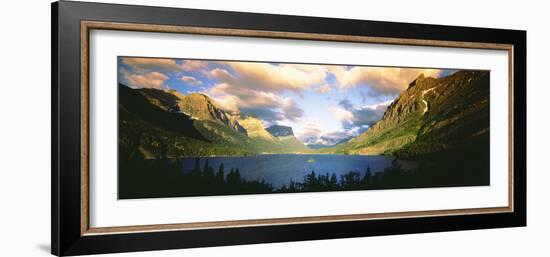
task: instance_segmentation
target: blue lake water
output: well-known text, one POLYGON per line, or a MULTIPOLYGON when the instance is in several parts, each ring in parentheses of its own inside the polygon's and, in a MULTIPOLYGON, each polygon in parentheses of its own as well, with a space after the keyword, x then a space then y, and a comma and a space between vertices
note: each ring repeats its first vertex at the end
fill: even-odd
MULTIPOLYGON (((264 155, 240 157, 200 157, 200 167, 202 170, 207 159, 210 167, 214 168, 215 172, 223 162, 225 174, 229 173, 229 170, 238 168, 241 176, 247 180, 259 180, 263 179, 267 182, 272 184, 275 189, 287 184, 292 180, 296 182, 301 182, 305 175, 313 171, 317 174, 334 174, 338 177, 351 171, 359 172, 364 174, 368 166, 373 173, 383 171, 385 167, 390 166, 395 157, 385 156, 361 155, 318 155, 296 154, 277 154, 273 155, 264 155)), ((184 172, 188 172, 194 168, 196 158, 183 158, 183 166, 184 172)), ((404 169, 413 169, 417 166, 415 162, 399 160, 404 169)))

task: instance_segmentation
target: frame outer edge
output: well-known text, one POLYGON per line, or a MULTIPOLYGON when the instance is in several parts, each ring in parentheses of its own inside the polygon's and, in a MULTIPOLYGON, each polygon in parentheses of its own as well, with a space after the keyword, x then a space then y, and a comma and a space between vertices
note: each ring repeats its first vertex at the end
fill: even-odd
POLYGON ((58 147, 58 113, 58 88, 59 90, 58 81, 58 65, 59 61, 58 50, 59 44, 58 33, 59 35, 58 27, 59 22, 58 9, 59 9, 58 2, 53 2, 51 5, 51 57, 51 109, 51 161, 51 254, 55 255, 59 255, 59 235, 60 231, 59 226, 59 194, 58 147))
POLYGON ((518 204, 518 212, 516 212, 518 221, 518 226, 527 226, 527 31, 518 31, 516 35, 516 42, 515 42, 517 53, 514 57, 514 68, 516 71, 514 77, 516 87, 514 91, 514 97, 516 101, 514 114, 515 144, 514 167, 519 174, 515 178, 515 187, 522 193, 515 194, 518 204))
MULTIPOLYGON (((523 190, 524 194, 523 195, 525 203, 524 204, 524 220, 523 225, 527 227, 527 117, 525 117, 525 130, 524 132, 525 138, 524 140, 525 144, 523 147, 525 155, 525 160, 523 160, 525 168, 525 174, 524 172, 525 177, 524 188, 523 190)), ((525 104, 525 115, 527 115, 527 31, 522 31, 523 37, 523 44, 525 45, 524 52, 522 53, 524 58, 523 59, 525 62, 523 66, 522 66, 524 70, 525 76, 523 80, 525 83, 525 97, 523 100, 525 104)))
MULTIPOLYGON (((80 179, 80 173, 74 171, 79 154, 71 153, 74 147, 79 146, 79 119, 72 121, 76 112, 80 113, 80 105, 72 106, 80 97, 79 87, 75 88, 74 83, 78 83, 80 77, 70 73, 75 69, 80 70, 80 66, 75 66, 74 56, 81 56, 75 52, 79 48, 78 41, 74 37, 80 26, 76 24, 82 19, 88 19, 121 21, 132 19, 139 22, 139 15, 144 15, 145 6, 134 6, 62 1, 52 4, 52 208, 52 254, 66 255, 153 250, 215 246, 343 238, 398 234, 404 234, 520 226, 525 226, 526 220, 525 140, 526 126, 525 110, 526 106, 526 32, 522 31, 458 27, 423 24, 409 24, 385 22, 378 22, 383 27, 390 27, 391 33, 397 33, 399 25, 418 28, 421 37, 427 33, 440 31, 442 34, 429 37, 442 37, 447 39, 480 37, 481 41, 510 43, 517 47, 517 51, 514 55, 514 67, 517 71, 514 81, 516 86, 514 98, 519 106, 514 110, 515 122, 515 168, 522 173, 516 175, 515 185, 517 189, 515 197, 518 209, 509 214, 433 217, 395 220, 392 224, 382 220, 365 223, 350 222, 266 227, 257 227, 234 229, 182 231, 110 235, 84 237, 80 236, 80 215, 76 215, 75 209, 80 203, 79 195, 80 189, 70 184, 80 179), (122 10, 139 10, 139 14, 128 13, 120 18, 116 15, 122 10), (452 29, 457 29, 452 34, 448 31, 452 29), (420 223, 411 226, 411 221, 420 223), (185 240, 175 240, 176 236, 185 240), (74 95, 75 99, 66 99, 74 95), (78 142, 70 142, 73 138, 78 142)), ((268 18, 278 15, 211 11, 171 8, 149 7, 159 12, 194 14, 189 18, 184 18, 185 22, 195 23, 197 14, 212 14, 213 18, 196 21, 200 25, 219 24, 238 14, 246 15, 244 18, 261 17, 260 25, 250 27, 271 27, 265 23, 268 18)), ((324 23, 334 21, 336 25, 323 30, 332 35, 339 23, 352 24, 352 33, 358 33, 358 22, 373 25, 372 21, 355 21, 315 17, 279 16, 276 21, 320 19, 324 23)), ((229 27, 239 27, 244 25, 240 22, 229 22, 229 27)), ((303 25, 304 30, 318 29, 303 25)), ((281 23, 281 25, 292 28, 297 26, 281 23)), ((173 20, 174 16, 168 16, 168 21, 173 20)), ((375 34, 387 32, 374 31, 375 34)), ((402 33, 411 35, 411 31, 402 33)))
POLYGON ((56 31, 56 59, 55 74, 52 76, 56 78, 56 109, 56 136, 56 152, 52 153, 56 156, 57 165, 55 174, 57 181, 56 190, 57 194, 55 199, 57 211, 57 241, 56 246, 52 246, 52 253, 61 256, 73 255, 82 253, 81 244, 85 241, 80 234, 80 142, 80 75, 75 73, 74 69, 80 70, 80 45, 79 38, 74 36, 79 33, 80 29, 79 21, 84 9, 81 2, 63 1, 55 2, 57 20, 56 31))

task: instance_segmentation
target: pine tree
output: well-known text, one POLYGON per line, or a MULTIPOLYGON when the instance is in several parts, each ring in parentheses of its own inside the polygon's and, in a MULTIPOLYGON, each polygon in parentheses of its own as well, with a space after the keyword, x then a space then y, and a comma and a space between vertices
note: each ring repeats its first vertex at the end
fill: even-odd
POLYGON ((370 166, 367 166, 367 168, 365 172, 365 174, 363 178, 363 184, 370 184, 371 182, 372 173, 371 170, 370 166))
POLYGON ((241 183, 241 178, 240 173, 238 168, 236 168, 235 173, 235 180, 237 183, 241 183))
POLYGON ((195 161, 194 166, 191 173, 191 176, 195 177, 199 177, 201 172, 200 169, 200 158, 196 158, 195 161))
POLYGON ((216 175, 216 180, 221 183, 223 183, 225 178, 224 173, 224 167, 223 163, 220 163, 220 165, 218 171, 216 175))
POLYGON ((203 178, 204 176, 207 180, 211 180, 214 176, 214 172, 213 168, 209 166, 208 159, 206 159, 203 172, 203 178))
POLYGON ((333 173, 330 178, 330 184, 332 188, 336 188, 338 183, 337 178, 335 173, 333 173))

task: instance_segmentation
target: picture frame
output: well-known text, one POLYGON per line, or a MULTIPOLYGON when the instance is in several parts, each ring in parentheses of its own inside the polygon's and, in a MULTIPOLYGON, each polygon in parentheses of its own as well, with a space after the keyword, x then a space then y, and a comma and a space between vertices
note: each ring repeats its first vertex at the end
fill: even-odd
POLYGON ((60 1, 52 4, 52 168, 52 226, 51 237, 52 254, 58 256, 247 244, 387 235, 525 226, 526 222, 526 31, 341 19, 157 7, 60 1), (96 227, 89 225, 92 213, 90 179, 90 142, 95 125, 90 123, 90 85, 90 59, 90 32, 101 30, 119 32, 161 33, 165 35, 193 35, 234 37, 249 39, 300 40, 306 42, 337 42, 391 46, 415 46, 473 50, 480 49, 501 50, 507 53, 506 65, 508 74, 504 91, 508 93, 506 114, 508 131, 504 134, 508 140, 507 157, 499 161, 507 163, 508 169, 503 172, 507 178, 505 198, 508 204, 503 206, 431 210, 399 211, 375 213, 353 213, 332 215, 224 220, 161 222, 148 224, 96 227))

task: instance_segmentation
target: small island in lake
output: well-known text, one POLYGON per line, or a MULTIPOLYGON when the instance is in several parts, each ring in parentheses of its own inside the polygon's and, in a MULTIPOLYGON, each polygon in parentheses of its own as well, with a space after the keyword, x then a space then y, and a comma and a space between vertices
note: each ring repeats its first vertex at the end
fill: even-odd
POLYGON ((119 199, 276 193, 315 192, 357 190, 467 186, 489 186, 489 71, 305 64, 194 60, 163 58, 118 57, 118 145, 119 199))

